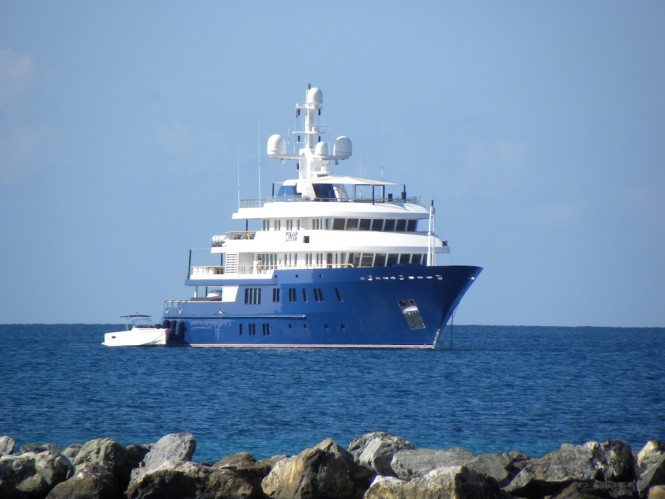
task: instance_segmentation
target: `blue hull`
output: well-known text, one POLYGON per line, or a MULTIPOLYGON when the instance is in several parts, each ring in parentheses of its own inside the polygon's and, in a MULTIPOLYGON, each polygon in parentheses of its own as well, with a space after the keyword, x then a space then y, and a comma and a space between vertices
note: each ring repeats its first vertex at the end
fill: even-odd
MULTIPOLYGON (((474 266, 395 266, 368 268, 277 270, 271 279, 241 279, 223 282, 223 286, 239 286, 235 301, 208 298, 168 302, 163 315, 164 324, 170 328, 169 344, 199 347, 311 347, 434 348, 441 331, 449 320, 460 300, 482 269, 474 266)), ((186 281, 190 285, 220 287, 220 281, 186 281)))

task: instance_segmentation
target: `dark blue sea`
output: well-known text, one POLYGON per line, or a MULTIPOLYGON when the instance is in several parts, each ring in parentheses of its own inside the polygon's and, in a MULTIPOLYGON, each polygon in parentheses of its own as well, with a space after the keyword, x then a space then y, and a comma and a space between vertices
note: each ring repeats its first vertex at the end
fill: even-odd
POLYGON ((259 459, 282 453, 295 454, 329 436, 345 447, 355 436, 372 431, 385 431, 405 437, 418 447, 437 448, 464 447, 476 453, 521 450, 534 458, 559 448, 561 444, 622 439, 638 450, 650 439, 665 439, 665 328, 592 328, 457 326, 446 330, 445 349, 433 351, 356 350, 244 350, 165 348, 108 348, 101 345, 103 333, 119 327, 106 325, 0 325, 0 434, 15 437, 18 446, 34 442, 64 445, 109 436, 124 444, 153 442, 169 432, 190 431, 197 439, 196 461, 209 462, 245 449, 259 459))

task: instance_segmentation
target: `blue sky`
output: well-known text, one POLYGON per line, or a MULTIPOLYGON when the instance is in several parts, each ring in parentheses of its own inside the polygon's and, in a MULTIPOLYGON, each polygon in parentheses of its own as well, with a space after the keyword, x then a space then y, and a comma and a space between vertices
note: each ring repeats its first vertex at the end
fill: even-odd
POLYGON ((0 11, 0 322, 117 322, 120 314, 139 311, 158 316, 164 299, 188 297, 184 282, 189 248, 206 248, 212 235, 236 228, 229 217, 237 205, 237 169, 243 198, 258 198, 259 147, 263 195, 268 194, 270 182, 293 175, 293 168, 265 158, 265 142, 272 133, 286 134, 293 125, 293 104, 302 101, 308 82, 323 89, 325 120, 333 138, 344 133, 354 141, 354 158, 339 165, 337 173, 378 177, 382 161, 385 179, 406 182, 409 193, 436 201, 438 234, 451 243, 453 263, 486 267, 458 310, 455 323, 521 325, 665 326, 665 5, 662 1, 354 2, 110 2, 3 0, 0 11))

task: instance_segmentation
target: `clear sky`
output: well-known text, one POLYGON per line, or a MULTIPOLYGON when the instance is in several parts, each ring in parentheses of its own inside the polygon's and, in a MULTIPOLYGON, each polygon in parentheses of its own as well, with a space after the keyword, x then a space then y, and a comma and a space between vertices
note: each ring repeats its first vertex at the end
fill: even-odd
POLYGON ((354 157, 340 164, 336 173, 378 177, 405 182, 409 193, 437 206, 436 232, 451 244, 453 264, 476 264, 486 268, 459 306, 456 324, 635 326, 665 326, 665 1, 576 1, 435 2, 431 1, 117 2, 1 0, 0 11, 0 322, 118 322, 118 315, 138 311, 158 316, 164 299, 188 297, 184 283, 189 249, 209 246, 210 236, 239 227, 229 220, 237 205, 239 168, 241 198, 258 198, 260 160, 262 195, 268 195, 270 182, 294 175, 294 169, 264 157, 266 137, 293 129, 293 105, 303 100, 308 82, 323 89, 328 139, 344 134, 353 139, 354 157))

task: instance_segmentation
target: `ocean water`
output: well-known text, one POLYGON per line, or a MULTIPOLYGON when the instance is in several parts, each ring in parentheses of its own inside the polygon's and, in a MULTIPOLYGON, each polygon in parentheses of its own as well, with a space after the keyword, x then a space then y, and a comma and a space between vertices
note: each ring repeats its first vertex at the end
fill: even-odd
POLYGON ((169 432, 190 431, 198 439, 194 461, 213 462, 226 455, 245 449, 261 459, 276 454, 294 454, 329 437, 346 447, 354 437, 372 431, 385 431, 405 437, 418 447, 437 448, 464 447, 476 453, 521 450, 534 458, 559 448, 562 443, 580 444, 592 440, 622 439, 638 450, 650 439, 665 439, 665 328, 588 328, 461 326, 446 330, 445 349, 433 351, 357 350, 244 350, 167 348, 108 348, 101 345, 103 333, 118 327, 106 325, 0 325, 0 434, 15 437, 18 446, 35 442, 65 445, 109 436, 124 444, 153 442, 169 432))

